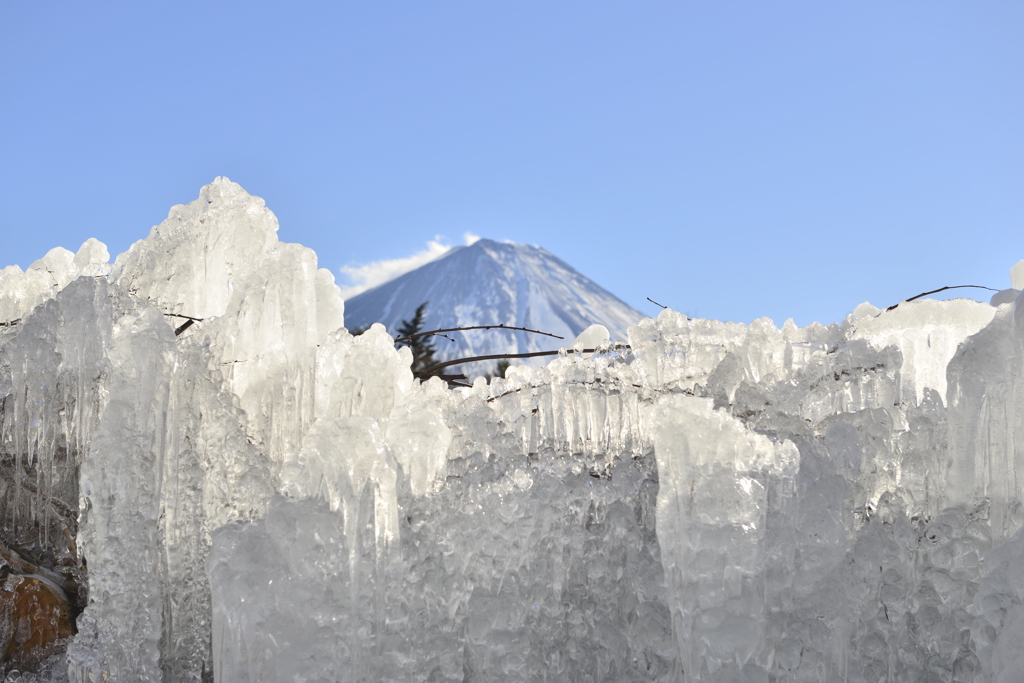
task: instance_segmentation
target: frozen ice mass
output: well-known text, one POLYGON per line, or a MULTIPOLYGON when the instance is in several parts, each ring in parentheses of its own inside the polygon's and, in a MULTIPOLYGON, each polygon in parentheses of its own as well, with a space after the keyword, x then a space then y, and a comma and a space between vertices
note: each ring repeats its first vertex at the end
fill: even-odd
MULTIPOLYGON (((640 322, 589 358, 572 344, 544 367, 513 366, 505 377, 452 390, 440 380, 414 381, 409 349, 397 349, 381 324, 354 338, 345 328, 341 291, 310 249, 277 241, 277 220, 262 200, 220 177, 110 264, 105 246, 91 239, 76 254, 56 248, 23 272, 15 265, 0 271, 0 460, 4 589, 27 576, 77 607, 77 633, 19 680, 90 682, 578 681, 795 682, 1015 682, 1024 680, 1024 308, 1024 265, 1013 266, 1011 285, 988 302, 920 300, 885 311, 863 303, 841 324, 778 327, 766 318, 744 325, 689 318, 670 309, 640 322)), ((26 642, 23 624, 0 620, 4 651, 26 642)))

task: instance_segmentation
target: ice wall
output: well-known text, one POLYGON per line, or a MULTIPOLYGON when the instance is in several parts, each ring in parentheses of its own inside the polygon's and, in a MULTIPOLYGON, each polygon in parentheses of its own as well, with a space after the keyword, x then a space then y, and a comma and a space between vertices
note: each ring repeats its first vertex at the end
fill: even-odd
MULTIPOLYGON (((669 310, 630 329, 629 339, 589 358, 572 348, 544 367, 514 366, 506 377, 461 390, 412 380, 409 350, 398 350, 380 325, 355 338, 343 328, 343 303, 331 276, 305 247, 277 242, 277 220, 259 199, 220 177, 109 266, 105 248, 91 240, 75 255, 57 248, 28 270, 0 270, 0 381, 0 514, 5 571, 15 571, 9 552, 21 550, 82 610, 65 662, 71 681, 909 681, 1016 681, 1022 677, 1024 539, 1020 473, 1024 471, 1024 344, 1023 265, 990 304, 966 300, 905 302, 886 312, 863 303, 840 325, 779 328, 765 318, 748 326, 691 319, 669 310)), ((49 667, 42 680, 61 680, 61 666, 49 667)))

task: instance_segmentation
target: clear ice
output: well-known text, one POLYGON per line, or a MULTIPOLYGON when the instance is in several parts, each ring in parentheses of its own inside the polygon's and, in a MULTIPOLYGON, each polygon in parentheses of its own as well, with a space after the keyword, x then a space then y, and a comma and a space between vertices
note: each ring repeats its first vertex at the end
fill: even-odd
POLYGON ((110 265, 106 247, 91 239, 76 254, 56 248, 26 270, 0 270, 0 508, 3 544, 30 550, 88 588, 68 653, 35 680, 106 681, 368 681, 1007 682, 1024 680, 1024 260, 1011 270, 1011 287, 984 303, 967 300, 904 302, 888 312, 863 303, 840 325, 776 326, 766 318, 747 325, 692 319, 668 309, 630 329, 628 340, 606 340, 593 356, 576 343, 543 367, 513 366, 506 377, 451 390, 437 378, 420 384, 409 371, 411 358, 378 324, 355 338, 344 329, 341 293, 310 249, 277 241, 277 220, 260 199, 220 177, 110 265))

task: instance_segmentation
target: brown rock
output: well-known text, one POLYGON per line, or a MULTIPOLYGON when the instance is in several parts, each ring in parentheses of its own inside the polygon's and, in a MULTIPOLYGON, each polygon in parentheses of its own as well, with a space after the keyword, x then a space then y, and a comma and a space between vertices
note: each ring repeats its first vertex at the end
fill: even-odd
POLYGON ((67 598, 62 590, 34 576, 11 574, 0 588, 0 661, 8 665, 31 669, 48 657, 64 649, 67 640, 75 631, 67 598))

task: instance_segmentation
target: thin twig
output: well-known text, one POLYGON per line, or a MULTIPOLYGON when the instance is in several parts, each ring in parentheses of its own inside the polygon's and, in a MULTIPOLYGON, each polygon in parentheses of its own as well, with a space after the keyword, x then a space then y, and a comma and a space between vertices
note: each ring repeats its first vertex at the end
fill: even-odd
POLYGON ((496 325, 486 325, 440 329, 418 333, 402 337, 396 338, 393 342, 398 343, 410 340, 417 337, 431 335, 438 335, 445 332, 463 331, 479 329, 502 329, 524 331, 543 335, 559 339, 564 339, 564 337, 528 328, 507 326, 502 324, 496 325))
MULTIPOLYGON (((537 385, 531 385, 521 386, 486 399, 486 402, 489 403, 509 395, 523 391, 525 389, 536 389, 551 385, 545 384, 539 384, 537 385)), ((574 383, 578 385, 581 384, 586 386, 602 384, 599 380, 594 382, 590 382, 574 383)), ((644 387, 639 384, 631 383, 630 386, 641 389, 644 387)), ((625 384, 620 382, 618 386, 625 386, 625 384)))
POLYGON ((453 386, 470 387, 473 386, 464 382, 468 380, 466 374, 445 374, 431 375, 418 371, 414 371, 413 374, 415 378, 424 381, 436 377, 447 383, 449 387, 453 386))
POLYGON ((661 304, 655 301, 649 297, 647 297, 647 300, 662 308, 663 309, 667 309, 668 307, 661 304))
POLYGON ((181 318, 187 321, 174 330, 175 336, 179 336, 196 322, 202 322, 204 319, 186 315, 173 313, 162 313, 166 316, 181 318))
POLYGON ((21 323, 21 318, 10 321, 4 322, 0 322, 0 326, 5 326, 12 327, 21 323))
MULTIPOLYGON (((479 356, 453 360, 436 364, 427 368, 419 373, 429 377, 433 371, 453 365, 471 362, 488 360, 503 359, 529 358, 534 357, 558 355, 560 351, 556 350, 518 354, 502 354, 479 356)), ((582 349, 578 352, 585 353, 595 353, 599 349, 582 349)), ((575 352, 575 348, 570 350, 575 352)))
POLYGON ((464 374, 439 374, 435 375, 431 374, 427 374, 422 371, 414 371, 414 376, 418 379, 429 379, 435 377, 447 382, 462 380, 466 380, 469 378, 464 374))
MULTIPOLYGON (((909 302, 933 294, 952 289, 963 288, 978 288, 998 292, 999 290, 982 286, 972 285, 960 285, 958 286, 948 286, 927 292, 922 293, 904 300, 904 302, 909 302)), ((898 307, 899 303, 887 307, 886 311, 891 311, 898 307)))

